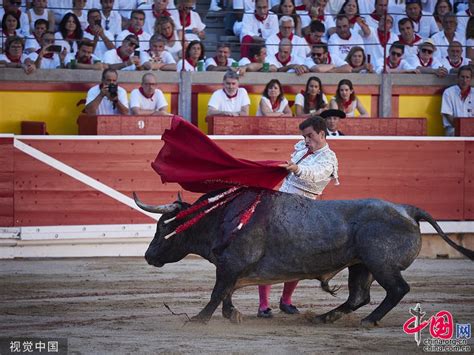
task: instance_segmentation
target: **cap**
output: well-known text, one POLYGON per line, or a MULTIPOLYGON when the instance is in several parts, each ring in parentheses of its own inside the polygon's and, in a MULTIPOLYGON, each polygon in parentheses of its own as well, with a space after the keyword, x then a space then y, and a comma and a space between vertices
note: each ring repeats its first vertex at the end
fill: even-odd
POLYGON ((436 51, 436 46, 433 40, 429 38, 428 38, 418 45, 419 50, 425 46, 431 46, 433 49, 433 51, 436 51))
POLYGON ((323 118, 333 117, 333 116, 341 118, 346 118, 346 114, 343 111, 335 109, 328 109, 330 110, 326 110, 321 113, 320 116, 323 118))

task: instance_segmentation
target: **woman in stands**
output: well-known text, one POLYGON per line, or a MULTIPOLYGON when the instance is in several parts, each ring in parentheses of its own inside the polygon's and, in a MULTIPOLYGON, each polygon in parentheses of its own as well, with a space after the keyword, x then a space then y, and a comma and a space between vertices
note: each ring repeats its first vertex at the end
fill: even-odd
POLYGON ((48 22, 48 31, 54 31, 55 21, 54 15, 53 11, 47 10, 47 0, 33 0, 31 4, 32 7, 27 11, 27 15, 29 20, 30 28, 30 32, 33 33, 35 29, 35 24, 37 20, 42 19, 48 22))
POLYGON ((157 19, 155 25, 155 34, 159 34, 163 36, 166 40, 165 48, 169 53, 173 55, 174 59, 177 60, 182 57, 182 47, 181 42, 178 37, 175 27, 174 21, 169 17, 162 16, 157 19))
POLYGON ((342 79, 338 84, 337 91, 335 97, 331 101, 329 105, 329 109, 337 109, 346 113, 346 117, 354 117, 356 109, 359 113, 360 117, 368 117, 368 113, 356 95, 351 81, 347 79, 342 79))
MULTIPOLYGON (((347 16, 349 20, 349 24, 352 32, 361 34, 362 37, 367 36, 371 34, 370 27, 366 23, 364 18, 360 14, 359 5, 357 0, 346 0, 343 4, 340 11, 339 11, 338 15, 343 15, 347 16)), ((328 30, 328 35, 332 35, 337 29, 333 27, 328 30)))
POLYGON ((273 79, 269 82, 268 82, 262 94, 262 95, 257 112, 257 116, 287 117, 292 117, 292 112, 289 106, 288 100, 284 96, 284 95, 281 83, 277 79, 273 79))
POLYGON ((283 16, 289 16, 294 19, 293 20, 295 24, 295 26, 294 33, 299 36, 302 37, 302 26, 300 16, 296 13, 296 9, 294 0, 281 0, 279 5, 274 7, 275 11, 279 19, 283 16))
POLYGON ((86 6, 87 0, 73 0, 72 3, 72 10, 67 12, 70 12, 76 15, 81 25, 82 30, 83 29, 87 28, 88 24, 87 17, 87 10, 84 10, 85 6, 86 6))
POLYGON ((443 31, 442 19, 445 14, 450 13, 452 12, 453 8, 451 2, 447 0, 438 0, 435 6, 434 13, 433 11, 433 16, 440 31, 443 31))
POLYGON ((328 105, 327 99, 323 91, 323 87, 321 81, 318 77, 312 76, 307 81, 305 90, 295 96, 295 110, 296 116, 301 117, 307 117, 315 115, 319 115, 322 111, 326 110, 328 105))
POLYGON ((26 74, 30 74, 34 72, 36 68, 33 61, 24 54, 24 42, 23 38, 16 36, 11 36, 6 40, 5 47, 5 53, 0 55, 0 67, 15 68, 22 68, 26 74))
POLYGON ((78 18, 75 14, 71 13, 65 14, 60 23, 58 28, 58 32, 55 33, 56 44, 60 45, 68 50, 68 53, 77 53, 78 47, 78 43, 83 37, 83 32, 78 18))
POLYGON ((372 64, 367 62, 367 57, 363 48, 356 46, 352 47, 345 59, 346 62, 350 65, 352 69, 352 73, 373 73, 375 72, 374 68, 372 64))
POLYGON ((7 12, 3 15, 2 22, 1 40, 2 48, 2 52, 6 52, 6 42, 9 37, 24 37, 24 36, 20 29, 20 23, 19 18, 16 13, 11 12, 7 12))
POLYGON ((202 61, 202 70, 204 70, 204 64, 205 50, 204 46, 201 41, 196 40, 190 42, 186 49, 185 53, 185 57, 184 62, 182 59, 178 61, 177 66, 177 72, 181 71, 184 63, 184 71, 199 71, 198 65, 198 61, 202 61))

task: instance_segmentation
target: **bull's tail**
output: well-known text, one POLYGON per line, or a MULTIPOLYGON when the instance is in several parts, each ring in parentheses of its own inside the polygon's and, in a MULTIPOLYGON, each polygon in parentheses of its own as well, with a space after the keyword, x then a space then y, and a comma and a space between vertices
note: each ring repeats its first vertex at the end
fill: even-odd
POLYGON ((459 245, 454 242, 446 235, 438 224, 430 214, 423 210, 413 206, 405 205, 409 214, 414 218, 417 223, 421 220, 428 222, 436 231, 442 238, 442 239, 459 252, 467 257, 472 260, 474 260, 474 251, 463 247, 459 245))

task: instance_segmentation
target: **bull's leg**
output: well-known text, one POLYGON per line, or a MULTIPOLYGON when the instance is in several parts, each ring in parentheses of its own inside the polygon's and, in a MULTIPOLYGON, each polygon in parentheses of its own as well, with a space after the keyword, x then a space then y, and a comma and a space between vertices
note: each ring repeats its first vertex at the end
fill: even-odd
POLYGON ((232 303, 232 293, 226 297, 223 301, 222 311, 223 317, 228 319, 233 323, 241 323, 242 321, 243 316, 242 315, 238 310, 232 303))
POLYGON ((410 288, 406 281, 402 278, 400 270, 388 271, 381 268, 377 271, 373 271, 374 278, 386 291, 386 296, 380 305, 368 316, 361 321, 361 324, 367 327, 375 326, 388 312, 396 306, 405 295, 409 292, 410 288))
POLYGON ((361 264, 357 264, 349 267, 349 279, 348 283, 349 291, 349 296, 346 302, 334 309, 326 313, 312 319, 312 323, 330 323, 336 321, 344 315, 350 313, 367 304, 370 302, 370 287, 373 281, 372 275, 365 265, 361 264))

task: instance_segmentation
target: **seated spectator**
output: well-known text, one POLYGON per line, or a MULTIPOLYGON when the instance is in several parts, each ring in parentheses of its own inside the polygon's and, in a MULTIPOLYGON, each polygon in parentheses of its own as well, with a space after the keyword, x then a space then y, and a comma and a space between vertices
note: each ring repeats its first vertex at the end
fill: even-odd
POLYGON ((268 57, 268 62, 273 65, 277 68, 279 72, 294 72, 299 75, 309 72, 308 68, 303 65, 303 58, 298 57, 292 55, 292 45, 289 39, 283 38, 280 42, 278 52, 268 57))
POLYGON ((8 38, 13 37, 18 37, 23 38, 24 36, 20 29, 20 23, 17 14, 11 12, 7 12, 3 15, 2 22, 2 30, 1 34, 2 42, 2 48, 5 48, 5 44, 8 38))
POLYGON ((434 11, 433 14, 434 20, 435 20, 438 27, 439 31, 443 30, 442 18, 447 14, 453 12, 453 7, 450 1, 448 0, 438 0, 435 5, 434 11))
POLYGON ((317 0, 313 1, 309 0, 303 0, 303 6, 297 8, 297 12, 300 16, 302 23, 302 28, 309 26, 312 21, 317 20, 324 24, 325 28, 328 29, 334 27, 334 22, 333 17, 327 10, 327 0, 317 0))
POLYGON ((320 73, 348 73, 352 72, 352 68, 348 63, 341 59, 337 56, 333 58, 328 51, 327 44, 322 43, 313 45, 311 50, 310 57, 306 58, 304 64, 311 72, 320 73))
MULTIPOLYGON (((360 16, 359 5, 357 0, 346 0, 339 11, 338 16, 346 16, 349 22, 349 26, 350 30, 353 34, 357 34, 363 37, 369 36, 371 32, 370 28, 365 21, 364 17, 360 16)), ((330 36, 336 32, 336 27, 331 27, 333 28, 328 28, 328 35, 330 36)))
POLYGON ((297 14, 295 5, 294 0, 281 0, 278 6, 272 8, 272 11, 277 14, 280 20, 283 16, 288 16, 292 18, 294 23, 294 33, 298 36, 302 37, 302 23, 299 15, 297 14))
POLYGON ((349 25, 349 19, 344 15, 338 15, 336 22, 336 32, 331 35, 328 42, 329 47, 329 51, 332 57, 338 56, 341 58, 345 58, 349 52, 352 47, 357 46, 364 48, 363 44, 364 42, 363 38, 357 33, 351 32, 349 25))
POLYGON ((140 52, 140 60, 144 69, 147 70, 176 71, 177 68, 176 62, 172 55, 165 50, 165 46, 166 40, 163 36, 155 34, 150 39, 149 46, 149 50, 143 51, 140 52))
POLYGON ((133 90, 130 96, 130 103, 131 113, 135 115, 171 115, 167 112, 168 104, 161 90, 157 88, 157 81, 155 76, 151 73, 143 74, 141 87, 133 90))
POLYGON ((338 84, 338 85, 335 97, 330 100, 329 107, 331 109, 337 109, 343 111, 347 117, 355 117, 355 111, 357 110, 361 117, 368 117, 368 113, 356 95, 351 81, 346 79, 342 79, 338 84))
POLYGON ((417 55, 418 50, 417 49, 418 45, 423 42, 423 38, 416 34, 414 30, 414 25, 412 20, 408 18, 402 18, 398 23, 398 27, 400 35, 399 36, 399 42, 405 46, 405 51, 404 57, 406 58, 417 55))
POLYGON ((137 8, 145 12, 145 18, 144 31, 150 34, 155 33, 154 26, 155 28, 155 23, 159 18, 164 17, 169 17, 176 14, 177 10, 173 9, 167 9, 169 4, 169 0, 153 0, 152 3, 143 3, 137 8))
POLYGON ((6 40, 5 47, 5 53, 0 54, 0 67, 13 68, 22 68, 26 74, 32 74, 36 69, 33 61, 27 57, 27 55, 23 53, 24 47, 24 40, 20 37, 10 37, 6 40))
POLYGON ((342 111, 340 110, 331 109, 323 111, 320 115, 321 117, 325 119, 327 128, 326 129, 326 136, 344 136, 345 134, 339 130, 338 131, 339 120, 345 118, 346 114, 342 111))
POLYGON ((76 15, 81 25, 81 28, 84 29, 88 26, 87 16, 87 12, 88 11, 84 10, 87 0, 72 0, 72 9, 66 11, 66 13, 72 13, 76 15))
POLYGON ((368 62, 363 48, 357 46, 352 48, 345 59, 346 62, 350 65, 352 73, 373 73, 375 72, 374 68, 372 64, 368 62))
POLYGON ((32 34, 35 30, 35 24, 37 20, 41 19, 46 21, 48 25, 46 30, 54 31, 55 27, 55 22, 54 13, 47 9, 47 0, 31 0, 31 8, 27 10, 26 14, 27 14, 30 26, 30 31, 32 34))
POLYGON ((145 19, 145 13, 141 10, 132 10, 131 15, 129 26, 118 35, 116 41, 116 45, 119 46, 122 44, 122 40, 128 36, 128 35, 133 34, 138 37, 139 41, 139 46, 140 50, 149 50, 149 42, 151 35, 143 30, 144 23, 145 19))
POLYGON ((100 0, 101 9, 102 21, 101 25, 104 30, 110 32, 114 37, 114 38, 120 34, 122 30, 122 18, 119 12, 114 10, 114 0, 100 0))
POLYGON ((243 88, 239 88, 239 75, 233 71, 227 71, 224 76, 223 81, 223 88, 218 90, 213 93, 209 101, 207 115, 210 116, 218 115, 233 116, 248 116, 249 112, 250 100, 246 90, 243 88))
POLYGON ((456 32, 457 26, 457 20, 456 15, 452 14, 447 14, 442 18, 444 29, 431 37, 431 41, 432 40, 437 49, 434 53, 434 58, 440 60, 446 57, 448 48, 450 43, 454 41, 457 41, 461 43, 465 43, 465 38, 464 34, 459 34, 456 32))
POLYGON ((127 115, 129 110, 128 107, 127 91, 118 85, 118 74, 116 70, 108 68, 103 71, 102 76, 101 84, 94 86, 87 92, 86 105, 84 111, 90 115, 109 115, 118 114, 127 115))
POLYGON ((405 0, 405 14, 399 16, 398 19, 402 18, 407 17, 412 20, 414 26, 414 30, 420 37, 424 38, 428 38, 430 37, 439 31, 436 22, 433 17, 429 14, 422 11, 421 0, 405 0))
POLYGON ((205 34, 204 30, 206 26, 202 21, 200 16, 197 12, 193 11, 195 4, 193 0, 178 0, 178 12, 174 12, 171 16, 176 26, 180 39, 183 32, 187 41, 203 40, 205 38, 205 34))
MULTIPOLYGON (((379 21, 380 21, 382 17, 384 17, 386 13, 389 14, 390 12, 388 9, 388 0, 375 0, 375 3, 373 12, 368 15, 365 15, 366 22, 369 27, 374 28, 379 28, 379 21)), ((361 5, 362 3, 358 4, 361 5)), ((361 13, 363 13, 362 10, 361 13)), ((392 20, 393 22, 393 17, 392 20)))
POLYGON ((314 20, 312 21, 311 21, 310 25, 304 28, 303 31, 304 38, 308 44, 308 48, 312 49, 311 48, 312 45, 322 43, 323 38, 326 41, 325 33, 326 31, 325 25, 320 21, 318 20, 314 20))
POLYGON ((463 51, 461 43, 457 41, 452 41, 449 46, 447 52, 447 56, 441 59, 441 65, 446 68, 449 73, 457 73, 458 69, 463 66, 469 65, 470 61, 468 58, 463 57, 463 51))
POLYGON ((266 48, 263 44, 255 44, 250 47, 249 54, 249 58, 245 57, 239 61, 239 66, 249 72, 259 72, 257 71, 266 72, 275 72, 278 70, 276 66, 271 64, 267 59, 267 55, 266 48))
POLYGON ((100 61, 102 60, 93 54, 94 46, 94 42, 88 39, 83 39, 79 44, 79 48, 77 54, 69 53, 66 57, 65 61, 67 68, 72 69, 80 69, 99 70, 103 70, 109 67, 100 61))
POLYGON ((379 74, 384 72, 384 69, 388 73, 419 73, 417 70, 412 68, 403 57, 404 53, 405 46, 399 42, 394 42, 391 46, 389 50, 389 56, 384 60, 383 58, 378 60, 376 64, 376 72, 379 74))
POLYGON ((60 23, 58 27, 58 32, 55 33, 56 43, 67 49, 68 53, 73 53, 77 52, 77 45, 79 41, 83 39, 83 31, 76 15, 72 13, 66 13, 60 23))
POLYGON ((172 55, 175 60, 178 60, 181 56, 182 51, 182 47, 181 42, 178 37, 177 32, 175 29, 175 25, 173 21, 170 17, 161 17, 156 21, 155 28, 155 34, 159 34, 163 36, 166 40, 165 45, 165 49, 172 55))
POLYGON ((132 71, 141 68, 140 59, 140 53, 137 49, 139 45, 139 41, 137 36, 133 34, 129 34, 122 42, 122 45, 116 49, 112 49, 106 52, 103 58, 103 62, 107 64, 110 69, 117 70, 123 70, 132 71))
POLYGON ((53 32, 47 31, 43 33, 43 34, 40 40, 41 48, 37 51, 32 53, 28 56, 34 63, 37 69, 54 69, 64 67, 65 59, 68 51, 60 46, 55 46, 55 36, 53 32), (59 48, 57 49, 63 48, 59 51, 53 51, 53 46, 59 48))
POLYGON ((289 106, 288 100, 284 96, 284 95, 281 83, 277 79, 273 79, 269 82, 268 82, 263 92, 256 115, 259 116, 286 117, 292 117, 292 112, 289 106))
POLYGON ((465 37, 466 35, 466 57, 472 61, 474 62, 474 17, 473 17, 467 22, 465 37))
POLYGON ((40 42, 42 34, 48 30, 48 23, 47 21, 43 19, 38 19, 40 20, 36 20, 33 33, 29 36, 26 38, 25 45, 25 51, 23 51, 27 54, 37 51, 41 47, 40 42))
POLYGON ((385 48, 390 46, 398 40, 398 36, 393 33, 392 30, 393 20, 392 16, 388 15, 386 17, 382 17, 378 22, 378 27, 375 29, 371 28, 371 34, 364 38, 365 44, 364 43, 366 53, 368 58, 370 58, 369 63, 375 63, 381 59, 383 59, 385 55, 385 48))
POLYGON ((205 63, 206 71, 226 71, 232 68, 233 65, 238 64, 234 59, 230 57, 231 55, 231 49, 230 44, 226 43, 221 43, 217 45, 216 55, 213 57, 207 58, 205 63))
POLYGON ((279 29, 277 16, 269 11, 268 0, 256 0, 255 11, 253 14, 249 13, 244 14, 242 23, 243 23, 241 38, 241 58, 247 57, 249 52, 249 47, 253 44, 257 44, 264 43, 267 38, 277 33, 279 29))
MULTIPOLYGON (((3 5, 4 13, 0 11, 0 15, 3 17, 7 13, 13 13, 19 23, 19 27, 17 29, 17 36, 26 37, 30 32, 30 27, 29 20, 27 14, 23 10, 22 4, 21 0, 3 0, 3 5)), ((2 26, 4 21, 2 18, 2 26)))
POLYGON ((434 58, 433 54, 436 49, 436 47, 431 39, 427 39, 422 43, 418 46, 419 50, 417 55, 406 58, 408 63, 412 69, 418 69, 419 72, 423 74, 434 74, 440 77, 445 77, 448 73, 447 69, 442 66, 440 61, 434 58))
POLYGON ((470 66, 464 66, 459 69, 457 76, 457 84, 447 88, 444 92, 442 98, 442 102, 441 113, 443 117, 443 128, 444 126, 446 136, 454 136, 455 131, 454 126, 454 117, 474 117, 474 90, 472 90, 471 85, 472 74, 473 70, 470 66))
POLYGON ((92 40, 94 44, 94 55, 99 58, 102 59, 106 51, 113 49, 115 49, 114 38, 113 34, 111 32, 104 30, 101 24, 101 15, 98 9, 93 8, 88 11, 87 16, 88 26, 85 28, 83 38, 86 39, 92 40))
POLYGON ((280 17, 279 24, 279 32, 267 38, 265 43, 267 50, 269 56, 275 55, 278 51, 279 45, 281 40, 286 39, 290 41, 292 48, 291 56, 305 58, 309 52, 309 47, 304 39, 294 34, 294 22, 292 18, 288 16, 280 17))
MULTIPOLYGON (((195 40, 190 43, 187 47, 185 53, 185 57, 184 62, 181 58, 177 64, 177 70, 178 72, 183 70, 186 71, 199 71, 198 62, 200 61, 204 61, 205 56, 205 48, 202 42, 195 40), (184 69, 182 68, 184 64, 184 69)), ((203 63, 202 71, 204 71, 204 62, 203 63)))
POLYGON ((306 117, 318 115, 323 111, 327 109, 328 103, 327 99, 323 91, 323 87, 321 81, 318 77, 313 76, 308 79, 306 85, 305 90, 297 94, 295 98, 295 115, 299 117, 306 117))

